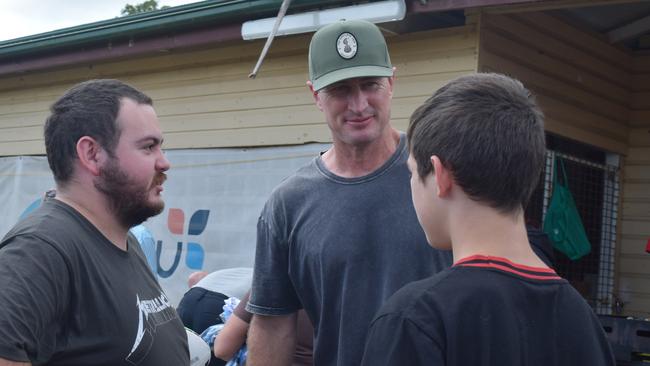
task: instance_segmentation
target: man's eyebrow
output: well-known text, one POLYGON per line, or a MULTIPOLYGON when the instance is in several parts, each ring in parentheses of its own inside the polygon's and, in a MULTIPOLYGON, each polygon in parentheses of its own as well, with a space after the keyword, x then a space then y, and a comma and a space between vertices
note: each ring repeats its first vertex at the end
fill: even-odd
POLYGON ((158 145, 162 145, 162 144, 164 140, 165 139, 154 136, 148 136, 141 138, 136 141, 138 143, 146 142, 151 141, 155 144, 158 145))

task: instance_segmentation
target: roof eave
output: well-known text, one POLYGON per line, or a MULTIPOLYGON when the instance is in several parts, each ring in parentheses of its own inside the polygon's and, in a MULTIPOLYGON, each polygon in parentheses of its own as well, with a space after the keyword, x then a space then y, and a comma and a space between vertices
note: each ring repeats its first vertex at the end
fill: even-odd
POLYGON ((53 52, 35 57, 28 57, 6 62, 0 62, 0 76, 5 75, 44 70, 71 65, 104 61, 160 52, 164 52, 179 49, 199 46, 212 43, 241 39, 241 24, 233 24, 220 27, 216 27, 167 36, 161 36, 136 40, 129 40, 118 42, 111 42, 81 49, 62 52, 53 52))

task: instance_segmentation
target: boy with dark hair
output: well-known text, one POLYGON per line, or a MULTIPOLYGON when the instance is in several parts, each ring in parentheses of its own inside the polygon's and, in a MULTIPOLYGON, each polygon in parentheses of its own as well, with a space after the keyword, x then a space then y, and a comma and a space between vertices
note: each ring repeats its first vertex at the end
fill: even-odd
POLYGON ((453 250, 454 266, 432 277, 409 284, 396 293, 381 309, 372 323, 362 365, 383 365, 616 365, 599 320, 578 293, 535 255, 527 240, 523 210, 541 174, 545 150, 543 116, 530 94, 521 83, 506 76, 494 74, 475 74, 456 79, 444 86, 415 111, 411 118, 408 134, 412 197, 418 218, 432 247, 453 250))

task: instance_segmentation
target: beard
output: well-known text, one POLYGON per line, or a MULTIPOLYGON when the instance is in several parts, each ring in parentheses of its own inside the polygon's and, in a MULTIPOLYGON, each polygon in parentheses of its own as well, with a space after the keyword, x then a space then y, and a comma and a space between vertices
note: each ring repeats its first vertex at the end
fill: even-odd
POLYGON ((117 159, 113 158, 101 169, 99 177, 95 180, 94 184, 95 188, 104 194, 108 201, 110 209, 120 224, 122 224, 126 229, 140 224, 150 217, 157 215, 163 211, 164 207, 164 203, 162 200, 158 202, 150 202, 148 198, 152 188, 163 183, 166 179, 165 173, 157 173, 152 181, 151 185, 147 186, 137 182, 133 179, 124 171, 119 166, 117 159))

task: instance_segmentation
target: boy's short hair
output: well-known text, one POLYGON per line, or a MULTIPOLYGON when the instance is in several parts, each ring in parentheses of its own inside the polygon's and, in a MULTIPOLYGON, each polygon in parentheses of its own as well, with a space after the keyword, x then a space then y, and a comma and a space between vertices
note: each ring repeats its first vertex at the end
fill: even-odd
POLYGON ((491 73, 480 73, 460 77, 450 82, 438 90, 415 111, 411 117, 407 133, 410 152, 417 164, 417 173, 421 180, 432 172, 431 156, 437 155, 445 167, 451 170, 454 180, 470 198, 487 204, 504 213, 511 213, 525 207, 539 180, 544 163, 545 143, 543 116, 532 95, 519 81, 503 75, 491 73))

